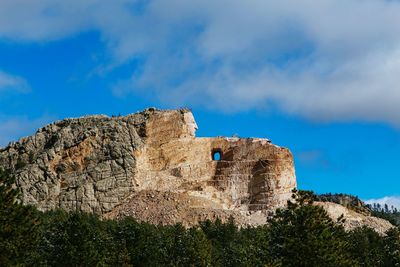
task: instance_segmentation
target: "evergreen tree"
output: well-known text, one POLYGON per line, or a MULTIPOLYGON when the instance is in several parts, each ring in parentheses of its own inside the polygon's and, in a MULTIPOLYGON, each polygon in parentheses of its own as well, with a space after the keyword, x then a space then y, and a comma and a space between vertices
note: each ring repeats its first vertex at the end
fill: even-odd
POLYGON ((231 219, 226 223, 222 223, 218 218, 214 223, 208 220, 201 223, 201 227, 205 234, 212 244, 212 262, 214 266, 233 266, 237 265, 236 262, 237 256, 235 253, 235 242, 234 242, 237 237, 238 229, 234 222, 233 218, 229 218, 231 219))
POLYGON ((353 260, 354 258, 359 266, 383 266, 384 252, 384 244, 383 239, 377 232, 370 228, 366 227, 360 227, 351 231, 348 235, 349 252, 351 253, 353 260))
MULTIPOLYGON (((323 208, 314 204, 315 195, 308 191, 294 191, 293 200, 288 202, 287 208, 279 209, 269 219, 269 224, 257 227, 239 228, 231 218, 227 223, 206 221, 197 226, 187 229, 180 224, 164 226, 138 222, 131 218, 119 220, 102 220, 96 215, 77 212, 68 212, 59 210, 40 213, 33 207, 20 204, 18 191, 15 187, 13 178, 5 172, 0 170, 0 266, 297 266, 400 266, 400 232, 398 228, 393 228, 387 232, 385 236, 381 236, 372 229, 364 227, 347 232, 341 225, 342 221, 335 222, 331 220, 323 208)), ((376 205, 382 216, 397 216, 395 212, 385 213, 386 206, 382 209, 376 205)))
POLYGON ((43 238, 39 248, 42 256, 43 254, 43 264, 53 266, 108 266, 114 263, 109 257, 110 255, 109 250, 114 247, 113 239, 108 234, 106 230, 106 224, 100 220, 95 214, 86 214, 78 212, 69 213, 62 211, 48 212, 47 218, 44 221, 43 233, 42 234, 43 238))
POLYGON ((383 265, 386 266, 400 266, 400 232, 399 228, 392 228, 386 232, 386 236, 383 237, 384 255, 384 260, 383 265))
POLYGON ((15 188, 15 179, 6 172, 0 169, 0 266, 31 265, 35 257, 35 251, 39 236, 38 227, 40 222, 39 217, 39 213, 34 207, 22 205, 19 199, 20 194, 19 190, 15 188))
POLYGON ((351 260, 347 252, 347 244, 345 238, 346 234, 342 226, 337 224, 331 220, 324 209, 318 206, 313 205, 313 193, 304 191, 302 192, 294 192, 294 202, 288 201, 288 209, 278 209, 275 215, 269 220, 270 226, 270 236, 269 247, 271 255, 277 264, 284 266, 347 266, 351 265, 351 260))

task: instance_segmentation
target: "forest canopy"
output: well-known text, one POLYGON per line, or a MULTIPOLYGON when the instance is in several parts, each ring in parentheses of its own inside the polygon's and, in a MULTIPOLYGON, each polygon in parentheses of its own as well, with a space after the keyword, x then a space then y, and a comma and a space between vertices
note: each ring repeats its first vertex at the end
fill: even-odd
POLYGON ((286 209, 278 209, 274 215, 270 217, 266 226, 239 228, 233 220, 223 224, 220 220, 214 222, 208 221, 200 222, 198 226, 186 228, 180 224, 164 226, 139 222, 129 217, 118 220, 102 220, 97 215, 78 212, 69 213, 61 210, 39 212, 35 207, 22 205, 18 199, 20 193, 13 187, 14 179, 4 171, 0 171, 0 266, 400 266, 400 233, 398 228, 393 228, 384 235, 380 235, 372 229, 365 227, 346 232, 340 221, 333 222, 322 207, 312 205, 316 195, 308 191, 296 191, 286 209))

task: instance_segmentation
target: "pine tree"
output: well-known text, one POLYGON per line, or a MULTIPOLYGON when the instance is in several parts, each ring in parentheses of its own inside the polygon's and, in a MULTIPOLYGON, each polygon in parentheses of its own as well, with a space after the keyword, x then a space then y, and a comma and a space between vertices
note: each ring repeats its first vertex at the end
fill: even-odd
POLYGON ((384 248, 384 266, 400 266, 400 232, 399 228, 391 228, 386 232, 386 236, 384 236, 384 242, 383 240, 384 248))
POLYGON ((29 260, 33 260, 39 235, 38 226, 40 221, 39 213, 34 207, 22 205, 19 199, 20 194, 19 190, 15 187, 15 179, 5 171, 0 169, 0 266, 30 265, 29 260))
POLYGON ((275 259, 276 264, 284 266, 294 266, 298 267, 303 266, 349 266, 352 262, 346 250, 347 244, 345 238, 346 234, 343 227, 333 222, 322 207, 313 205, 314 196, 310 191, 302 192, 294 192, 294 202, 289 201, 287 209, 278 209, 275 215, 269 220, 270 226, 270 236, 269 247, 271 256, 275 259))
POLYGON ((357 266, 382 266, 384 255, 384 251, 383 249, 384 245, 383 238, 374 230, 365 226, 353 229, 348 235, 349 252, 351 253, 353 259, 357 260, 357 266))

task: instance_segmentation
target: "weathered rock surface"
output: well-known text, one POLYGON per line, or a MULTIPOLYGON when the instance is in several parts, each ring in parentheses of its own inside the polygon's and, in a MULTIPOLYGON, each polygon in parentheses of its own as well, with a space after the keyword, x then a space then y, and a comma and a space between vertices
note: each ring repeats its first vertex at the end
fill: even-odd
MULTIPOLYGON (((197 126, 191 112, 187 109, 163 111, 154 109, 148 109, 142 112, 120 117, 93 116, 57 121, 40 129, 32 136, 21 139, 0 150, 0 167, 11 170, 16 177, 17 185, 22 191, 24 203, 36 205, 40 210, 48 210, 58 208, 98 213, 107 218, 130 216, 153 223, 167 224, 180 222, 186 225, 196 224, 199 220, 220 218, 224 221, 231 216, 241 225, 257 225, 265 223, 267 213, 285 205, 291 196, 292 189, 296 187, 296 181, 292 155, 288 149, 271 144, 269 140, 257 138, 195 138, 197 126), (212 159, 215 152, 220 154, 220 160, 212 159)), ((324 204, 331 215, 333 210, 338 211, 324 204)), ((348 216, 358 218, 356 213, 348 216)))
POLYGON ((324 208, 327 212, 330 217, 335 221, 342 215, 345 220, 344 226, 346 230, 351 230, 358 227, 365 226, 375 229, 378 233, 383 234, 388 230, 394 226, 389 222, 383 219, 356 212, 341 205, 335 203, 329 202, 315 202, 315 204, 324 208))
POLYGON ((22 190, 24 203, 33 204, 43 210, 58 208, 94 212, 108 216, 130 215, 153 222, 168 223, 182 221, 189 224, 196 222, 199 218, 228 217, 232 215, 239 221, 245 223, 252 221, 256 224, 265 222, 265 216, 260 220, 260 212, 266 213, 284 205, 291 195, 291 190, 296 187, 296 182, 292 156, 289 150, 273 145, 267 139, 249 138, 195 138, 197 126, 191 112, 187 109, 167 111, 148 109, 142 112, 122 117, 90 116, 74 119, 67 119, 50 124, 38 130, 35 135, 24 138, 0 151, 0 167, 11 168, 16 177, 17 184, 22 190), (220 160, 212 160, 215 152, 220 153, 220 160))

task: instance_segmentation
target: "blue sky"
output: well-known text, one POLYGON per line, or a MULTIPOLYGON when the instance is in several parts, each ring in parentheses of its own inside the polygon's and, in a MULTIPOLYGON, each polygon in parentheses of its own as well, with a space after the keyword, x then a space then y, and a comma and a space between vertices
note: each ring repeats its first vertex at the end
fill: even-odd
POLYGON ((393 204, 400 192, 399 166, 400 152, 400 26, 400 2, 379 0, 271 1, 254 0, 244 1, 225 0, 207 1, 162 0, 70 1, 46 0, 2 0, 0 4, 0 146, 5 146, 8 142, 33 133, 36 129, 53 120, 90 114, 129 114, 151 106, 163 108, 191 107, 199 126, 198 136, 238 135, 242 137, 265 137, 282 146, 289 147, 294 154, 299 187, 320 192, 339 192, 355 194, 364 199, 390 197, 393 204))

